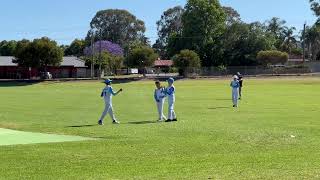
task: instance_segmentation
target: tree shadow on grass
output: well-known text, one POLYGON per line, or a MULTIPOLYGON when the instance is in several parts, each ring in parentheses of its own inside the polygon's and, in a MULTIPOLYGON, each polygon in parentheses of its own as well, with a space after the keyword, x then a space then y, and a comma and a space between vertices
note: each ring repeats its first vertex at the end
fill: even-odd
POLYGON ((1 82, 0 80, 0 87, 14 87, 25 86, 29 86, 34 85, 40 83, 40 81, 35 82, 37 81, 9 81, 11 82, 7 81, 2 82, 4 81, 1 82))
POLYGON ((139 121, 135 122, 128 122, 127 124, 139 125, 148 124, 155 124, 158 122, 154 121, 139 121))
POLYGON ((98 124, 92 124, 90 125, 79 125, 69 126, 65 126, 68 128, 78 128, 89 127, 98 126, 98 124))

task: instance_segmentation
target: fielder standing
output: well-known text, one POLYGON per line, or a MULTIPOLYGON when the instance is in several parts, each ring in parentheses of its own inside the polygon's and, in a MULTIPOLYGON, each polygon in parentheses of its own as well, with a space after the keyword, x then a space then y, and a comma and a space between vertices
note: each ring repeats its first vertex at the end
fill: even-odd
POLYGON ((163 113, 163 109, 165 98, 165 88, 161 87, 161 85, 159 81, 157 81, 155 82, 156 88, 154 92, 154 98, 156 102, 157 106, 158 113, 159 117, 158 121, 161 122, 164 120, 167 120, 164 114, 163 113))
POLYGON ((116 96, 117 95, 121 92, 122 92, 122 89, 116 92, 114 92, 112 86, 111 87, 112 80, 108 79, 104 82, 106 85, 106 87, 102 90, 101 97, 103 97, 105 102, 105 107, 104 111, 101 116, 100 120, 98 122, 99 125, 103 125, 103 121, 106 115, 109 114, 113 122, 113 124, 120 124, 116 119, 114 114, 113 111, 112 100, 112 96, 116 96))
POLYGON ((232 95, 233 107, 238 107, 238 101, 239 93, 239 89, 240 85, 238 80, 238 76, 235 75, 233 78, 233 81, 231 81, 230 85, 232 89, 232 95))
POLYGON ((168 106, 169 104, 168 111, 168 119, 164 122, 168 122, 177 121, 177 118, 174 110, 175 96, 175 88, 173 84, 174 83, 174 79, 173 78, 169 78, 168 81, 168 87, 167 87, 165 92, 168 97, 168 106))

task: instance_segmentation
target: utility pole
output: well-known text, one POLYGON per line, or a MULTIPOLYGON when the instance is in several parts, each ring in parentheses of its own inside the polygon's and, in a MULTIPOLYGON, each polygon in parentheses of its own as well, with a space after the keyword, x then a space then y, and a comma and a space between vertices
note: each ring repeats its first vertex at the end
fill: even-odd
POLYGON ((305 21, 302 35, 302 41, 303 55, 303 63, 305 63, 305 35, 306 27, 306 23, 305 21))
POLYGON ((102 54, 102 48, 101 50, 102 46, 102 41, 101 43, 102 39, 102 32, 100 28, 99 33, 99 79, 101 79, 101 75, 102 71, 101 69, 102 63, 102 57, 101 52, 102 54))
POLYGON ((94 33, 92 30, 91 45, 91 49, 92 47, 91 52, 91 73, 90 71, 91 75, 91 79, 94 79, 94 33))

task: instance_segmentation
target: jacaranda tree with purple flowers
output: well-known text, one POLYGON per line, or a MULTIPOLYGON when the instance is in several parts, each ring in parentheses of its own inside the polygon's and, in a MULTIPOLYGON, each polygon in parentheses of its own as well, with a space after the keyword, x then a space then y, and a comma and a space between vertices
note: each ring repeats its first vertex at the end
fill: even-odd
POLYGON ((124 56, 123 58, 124 52, 124 51, 120 46, 120 45, 113 43, 109 41, 98 41, 93 44, 93 49, 92 46, 87 47, 84 49, 85 59, 88 66, 92 63, 92 54, 93 56, 93 62, 96 68, 98 68, 100 64, 102 68, 111 74, 116 73, 116 70, 122 67, 124 56))
POLYGON ((92 53, 94 53, 94 55, 96 55, 100 53, 100 49, 102 53, 103 52, 107 52, 111 54, 111 55, 118 56, 123 56, 124 52, 123 48, 120 47, 120 45, 113 43, 112 42, 103 40, 104 41, 99 41, 95 42, 93 46, 94 46, 93 50, 94 52, 92 52, 92 46, 88 47, 85 48, 84 53, 87 56, 92 56, 92 53), (101 46, 101 50, 100 48, 101 46))

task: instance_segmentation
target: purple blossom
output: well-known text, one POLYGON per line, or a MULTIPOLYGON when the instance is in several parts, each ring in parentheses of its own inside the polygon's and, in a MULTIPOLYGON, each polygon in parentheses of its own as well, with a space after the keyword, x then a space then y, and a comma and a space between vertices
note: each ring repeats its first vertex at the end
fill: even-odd
MULTIPOLYGON (((95 55, 99 53, 100 51, 100 42, 101 42, 101 52, 108 52, 113 55, 116 56, 123 56, 124 52, 124 51, 120 46, 120 45, 113 43, 109 41, 97 41, 97 42, 94 43, 94 53, 95 55)), ((87 46, 84 50, 84 54, 87 56, 91 56, 92 54, 92 46, 88 47, 87 46)))

